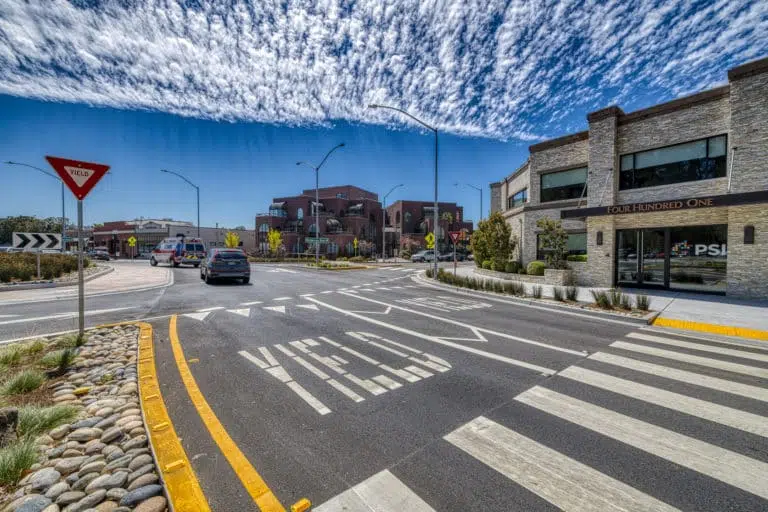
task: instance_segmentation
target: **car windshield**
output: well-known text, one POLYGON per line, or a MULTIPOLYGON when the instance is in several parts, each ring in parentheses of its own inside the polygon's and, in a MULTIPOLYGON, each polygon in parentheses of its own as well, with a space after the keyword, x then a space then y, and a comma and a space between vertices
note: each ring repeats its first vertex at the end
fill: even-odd
POLYGON ((197 252, 201 252, 204 250, 202 244, 192 244, 188 243, 187 245, 186 243, 186 251, 190 252, 194 251, 197 252))

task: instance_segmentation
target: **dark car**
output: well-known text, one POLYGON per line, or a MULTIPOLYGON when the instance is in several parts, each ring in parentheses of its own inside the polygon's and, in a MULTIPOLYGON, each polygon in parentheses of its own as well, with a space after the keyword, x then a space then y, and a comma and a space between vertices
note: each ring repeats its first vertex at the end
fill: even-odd
POLYGON ((250 282, 250 265, 244 252, 239 249, 211 248, 202 263, 200 267, 201 272, 200 276, 206 283, 210 283, 215 280, 220 279, 241 279, 244 285, 250 282))
POLYGON ((95 250, 97 251, 92 251, 87 254, 87 255, 90 259, 97 260, 101 260, 108 261, 110 260, 110 256, 108 252, 99 250, 95 250))

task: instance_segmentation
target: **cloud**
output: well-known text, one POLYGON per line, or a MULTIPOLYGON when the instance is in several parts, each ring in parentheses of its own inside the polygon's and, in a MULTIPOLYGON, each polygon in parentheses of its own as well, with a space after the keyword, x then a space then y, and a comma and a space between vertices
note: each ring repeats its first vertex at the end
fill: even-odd
POLYGON ((768 53, 768 2, 728 0, 703 2, 686 0, 592 1, 498 0, 271 0, 222 2, 159 0, 5 0, 0 7, 0 93, 47 100, 161 111, 191 117, 297 125, 329 124, 338 119, 388 124, 407 121, 387 111, 366 109, 369 103, 395 104, 445 131, 458 134, 530 141, 566 132, 593 107, 618 102, 627 110, 643 107, 635 98, 668 99, 723 83, 727 68, 768 53))

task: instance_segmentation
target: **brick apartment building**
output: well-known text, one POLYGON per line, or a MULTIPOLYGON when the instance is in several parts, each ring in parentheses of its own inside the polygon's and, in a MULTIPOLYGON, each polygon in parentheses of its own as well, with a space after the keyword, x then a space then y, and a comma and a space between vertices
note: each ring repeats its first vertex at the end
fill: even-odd
POLYGON ((332 256, 351 256, 355 254, 353 242, 355 238, 364 243, 360 246, 365 253, 375 254, 381 245, 382 207, 377 194, 351 185, 319 188, 319 204, 315 205, 315 189, 303 190, 300 195, 274 198, 267 213, 258 214, 255 219, 256 229, 256 251, 262 253, 269 253, 267 235, 270 229, 276 229, 282 232, 282 240, 285 253, 292 254, 314 252, 313 242, 306 239, 320 237, 320 254, 332 256), (319 215, 319 229, 315 223, 315 210, 317 206, 319 215))
MULTIPOLYGON (((426 248, 424 238, 427 233, 434 232, 434 202, 426 201, 398 201, 387 207, 387 222, 388 226, 386 238, 387 248, 387 254, 391 254, 393 250, 401 251, 408 248, 412 251, 426 248)), ((464 231, 470 235, 473 230, 473 222, 464 220, 463 208, 455 203, 446 203, 438 202, 439 221, 436 235, 439 250, 447 252, 450 242, 446 235, 448 231, 464 231), (450 220, 446 217, 446 213, 450 215, 450 220)))
POLYGON ((504 179, 491 185, 492 211, 500 211, 519 239, 518 257, 524 264, 543 257, 548 249, 540 245, 536 221, 543 217, 561 219, 569 235, 568 252, 587 255, 587 263, 572 263, 578 283, 589 286, 629 286, 718 293, 739 297, 768 298, 768 59, 764 58, 729 70, 727 85, 630 113, 613 106, 588 114, 588 130, 532 145, 526 162, 504 179))

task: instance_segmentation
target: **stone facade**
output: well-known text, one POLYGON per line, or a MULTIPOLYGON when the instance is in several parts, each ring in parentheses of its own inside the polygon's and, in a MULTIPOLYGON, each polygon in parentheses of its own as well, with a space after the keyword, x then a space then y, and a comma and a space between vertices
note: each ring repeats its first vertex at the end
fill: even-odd
POLYGON ((571 210, 567 218, 563 218, 563 227, 571 233, 586 232, 588 261, 573 266, 578 283, 587 286, 606 287, 616 285, 616 230, 728 224, 726 293, 732 296, 752 298, 768 298, 768 203, 627 214, 606 215, 591 211, 582 216, 572 210, 639 203, 768 191, 768 95, 768 58, 741 65, 729 71, 729 84, 635 112, 625 113, 617 106, 610 106, 587 115, 589 130, 532 145, 528 160, 513 173, 492 186, 492 211, 501 211, 519 242, 517 256, 524 265, 536 258, 536 221, 544 217, 560 219, 562 211, 571 210), (728 176, 659 186, 619 190, 621 156, 721 135, 727 135, 726 165, 728 176), (542 173, 588 166, 587 193, 584 199, 540 203, 540 186, 542 173), (522 188, 528 188, 528 203, 513 209, 507 207, 507 199, 522 188), (744 244, 744 227, 754 226, 754 244, 744 244))

